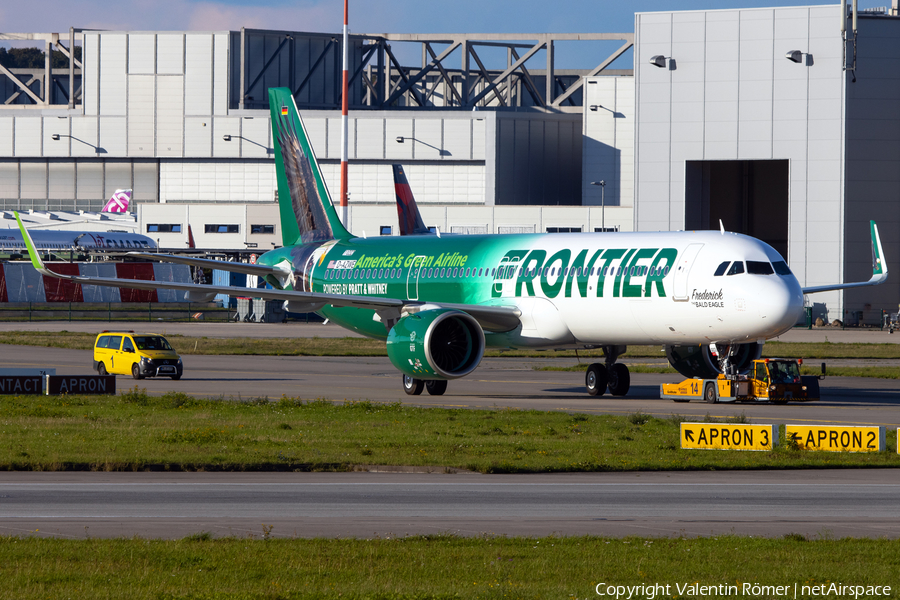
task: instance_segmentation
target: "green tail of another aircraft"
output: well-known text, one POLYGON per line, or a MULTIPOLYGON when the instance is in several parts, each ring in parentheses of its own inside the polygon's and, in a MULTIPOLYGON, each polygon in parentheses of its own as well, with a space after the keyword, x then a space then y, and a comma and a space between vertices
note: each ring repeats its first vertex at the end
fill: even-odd
POLYGON ((282 240, 284 246, 334 239, 347 239, 353 237, 342 224, 335 210, 291 92, 286 88, 269 88, 269 98, 272 123, 282 240))

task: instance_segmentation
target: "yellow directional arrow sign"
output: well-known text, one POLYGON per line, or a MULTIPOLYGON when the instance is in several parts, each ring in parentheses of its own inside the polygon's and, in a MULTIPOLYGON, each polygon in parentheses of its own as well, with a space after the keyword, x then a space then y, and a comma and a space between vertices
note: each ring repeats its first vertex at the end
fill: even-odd
POLYGON ((778 437, 775 425, 756 425, 712 423, 681 423, 681 449, 721 449, 759 451, 772 450, 777 443, 778 437))
POLYGON ((885 435, 885 428, 877 426, 827 426, 785 425, 785 439, 807 450, 846 452, 878 452, 886 450, 885 435))

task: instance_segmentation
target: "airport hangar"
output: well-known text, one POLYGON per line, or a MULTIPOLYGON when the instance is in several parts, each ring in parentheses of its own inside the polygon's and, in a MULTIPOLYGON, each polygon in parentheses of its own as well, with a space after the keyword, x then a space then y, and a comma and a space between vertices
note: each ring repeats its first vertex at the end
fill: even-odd
MULTIPOLYGON (((634 34, 354 34, 350 41, 350 228, 359 235, 397 234, 390 163, 403 163, 427 224, 457 233, 712 229, 720 226, 765 240, 785 255, 803 286, 866 279, 871 267, 868 219, 878 220, 888 265, 900 265, 900 123, 891 104, 900 91, 900 23, 895 10, 861 13, 841 31, 841 7, 835 6, 637 13, 634 34), (595 69, 584 71, 557 69, 555 48, 561 43, 605 42, 595 69), (421 49, 421 66, 401 67, 398 48, 412 44, 421 49), (633 51, 634 71, 609 69, 616 58, 633 51)), ((0 209, 97 210, 114 188, 133 188, 140 232, 158 239, 163 248, 185 248, 190 224, 198 247, 267 250, 280 243, 266 88, 280 86, 292 88, 335 200, 339 190, 341 49, 339 35, 261 30, 230 32, 111 32, 72 30, 66 34, 1 34, 0 39, 36 39, 60 51, 81 46, 81 59, 53 70, 50 85, 44 85, 47 68, 4 72, 0 117, 0 209)), ((894 277, 881 287, 816 295, 814 315, 876 323, 900 301, 900 280, 894 277)))

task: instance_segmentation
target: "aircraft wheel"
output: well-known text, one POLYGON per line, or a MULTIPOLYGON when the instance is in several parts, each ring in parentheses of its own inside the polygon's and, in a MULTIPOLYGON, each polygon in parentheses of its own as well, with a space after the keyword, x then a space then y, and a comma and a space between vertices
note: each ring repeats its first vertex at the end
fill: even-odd
POLYGON ((407 395, 420 395, 425 385, 423 380, 413 378, 413 377, 403 374, 403 386, 404 390, 407 395))
POLYGON ((622 396, 626 395, 630 388, 630 374, 626 365, 619 363, 615 363, 609 367, 609 374, 608 387, 612 396, 622 396))
POLYGON ((425 382, 425 386, 429 394, 437 396, 444 394, 447 388, 448 382, 445 380, 428 380, 425 382))
POLYGON ((135 362, 132 367, 132 375, 135 380, 138 380, 143 379, 143 375, 141 374, 139 365, 135 362))
POLYGON ((108 372, 103 362, 100 362, 98 366, 98 373, 100 376, 104 376, 108 375, 108 372))
POLYGON ((717 403, 718 399, 714 383, 707 383, 704 389, 704 398, 707 403, 717 403))
POLYGON ((585 379, 585 384, 588 394, 592 396, 601 396, 606 392, 609 376, 608 371, 604 365, 597 363, 592 363, 587 369, 585 379))

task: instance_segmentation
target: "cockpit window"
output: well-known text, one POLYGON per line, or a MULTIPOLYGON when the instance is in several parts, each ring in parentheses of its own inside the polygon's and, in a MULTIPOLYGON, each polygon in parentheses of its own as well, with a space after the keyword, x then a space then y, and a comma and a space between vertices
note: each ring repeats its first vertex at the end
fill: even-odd
POLYGON ((773 263, 773 266, 776 273, 780 275, 792 275, 791 271, 784 261, 778 261, 773 263))
POLYGON ((769 262, 757 261, 747 261, 747 271, 749 274, 764 275, 771 275, 774 271, 771 264, 769 262))
POLYGON ((718 266, 714 274, 714 276, 720 276, 724 275, 730 263, 730 261, 725 261, 718 266))
POLYGON ((744 264, 740 261, 735 261, 732 265, 727 274, 729 276, 744 273, 744 264))

